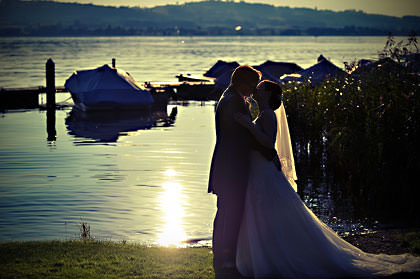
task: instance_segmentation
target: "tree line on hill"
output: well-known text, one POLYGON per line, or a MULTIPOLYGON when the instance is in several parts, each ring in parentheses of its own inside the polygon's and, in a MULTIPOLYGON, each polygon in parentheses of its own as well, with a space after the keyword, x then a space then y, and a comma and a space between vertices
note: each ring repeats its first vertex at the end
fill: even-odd
POLYGON ((0 1, 0 36, 20 36, 24 35, 41 36, 81 35, 86 36, 99 35, 103 36, 144 35, 294 35, 385 35, 391 32, 395 35, 406 35, 420 26, 420 17, 412 16, 397 17, 365 13, 361 11, 349 10, 338 12, 304 8, 277 7, 265 4, 253 4, 245 2, 207 1, 186 3, 179 5, 172 5, 158 6, 152 8, 99 6, 90 4, 64 3, 49 1, 39 1, 4 0, 0 1))

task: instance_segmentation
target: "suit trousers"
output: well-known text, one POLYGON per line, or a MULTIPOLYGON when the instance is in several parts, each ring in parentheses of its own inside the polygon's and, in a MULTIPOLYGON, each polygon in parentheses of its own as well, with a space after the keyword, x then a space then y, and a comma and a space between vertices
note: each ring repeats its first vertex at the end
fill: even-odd
POLYGON ((213 233, 213 264, 215 271, 221 270, 224 264, 228 262, 236 266, 236 255, 237 241, 244 211, 245 195, 246 191, 242 191, 232 196, 222 196, 218 195, 217 200, 217 212, 214 220, 213 233))

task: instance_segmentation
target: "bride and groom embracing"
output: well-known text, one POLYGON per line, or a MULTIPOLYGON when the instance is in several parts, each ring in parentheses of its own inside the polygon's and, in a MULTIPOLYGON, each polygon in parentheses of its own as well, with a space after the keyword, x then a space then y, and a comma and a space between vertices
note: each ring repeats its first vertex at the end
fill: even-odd
POLYGON ((261 73, 252 67, 245 65, 237 67, 231 77, 231 82, 218 102, 215 115, 216 143, 211 164, 208 191, 217 195, 217 210, 213 230, 213 264, 217 278, 240 278, 244 277, 265 278, 316 278, 359 277, 368 278, 384 276, 400 272, 420 271, 420 258, 408 254, 396 255, 372 254, 366 253, 342 239, 331 229, 317 218, 305 205, 296 192, 294 165, 284 108, 281 104, 282 91, 279 85, 270 81, 260 81, 261 73), (251 96, 258 102, 259 114, 255 121, 252 120, 245 98, 251 96))

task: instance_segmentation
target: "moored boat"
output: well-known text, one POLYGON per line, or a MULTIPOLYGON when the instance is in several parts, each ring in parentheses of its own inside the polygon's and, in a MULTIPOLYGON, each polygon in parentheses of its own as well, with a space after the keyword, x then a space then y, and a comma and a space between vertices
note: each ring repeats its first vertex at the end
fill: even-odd
POLYGON ((140 86, 128 72, 105 65, 95 69, 76 71, 66 80, 65 85, 66 89, 70 92, 76 107, 84 111, 93 110, 126 109, 135 109, 149 107, 153 102, 153 98, 149 90, 140 86))
POLYGON ((281 81, 284 82, 294 81, 301 82, 308 82, 313 85, 316 86, 320 85, 323 81, 329 80, 340 75, 346 75, 347 73, 342 69, 338 67, 328 60, 322 55, 317 58, 318 63, 308 68, 292 74, 286 74, 281 77, 281 81))

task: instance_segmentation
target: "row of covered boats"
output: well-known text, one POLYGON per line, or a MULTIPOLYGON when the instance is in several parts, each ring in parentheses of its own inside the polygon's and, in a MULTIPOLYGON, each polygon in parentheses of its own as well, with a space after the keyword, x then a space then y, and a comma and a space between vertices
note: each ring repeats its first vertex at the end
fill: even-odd
MULTIPOLYGON (((126 109, 136 109, 150 106, 155 102, 162 99, 162 94, 166 92, 164 99, 170 96, 177 98, 207 100, 212 99, 217 100, 222 92, 229 84, 232 73, 239 64, 235 62, 228 62, 219 60, 208 70, 203 75, 180 74, 176 76, 180 82, 176 84, 170 84, 154 86, 149 83, 140 84, 129 74, 123 70, 105 65, 95 69, 76 71, 66 80, 65 87, 70 92, 75 105, 79 109, 83 111, 118 109, 122 107, 126 109)), ((336 66, 321 54, 314 65, 308 68, 304 69, 294 63, 268 61, 253 67, 262 72, 262 78, 280 83, 293 81, 300 82, 308 82, 314 86, 334 77, 347 74, 344 70, 336 66)), ((373 62, 369 60, 360 60, 356 67, 363 67, 373 62)))
MULTIPOLYGON (((314 85, 318 85, 324 81, 340 74, 345 74, 346 72, 332 63, 322 55, 317 58, 317 63, 310 67, 305 69, 294 63, 284 62, 276 62, 268 60, 262 64, 253 67, 262 73, 262 79, 272 80, 279 83, 283 83, 291 81, 304 82, 309 82, 314 85)), ((219 60, 215 65, 206 72, 203 76, 215 79, 214 83, 216 88, 223 90, 229 85, 230 77, 234 70, 239 64, 235 62, 227 62, 219 60)))

